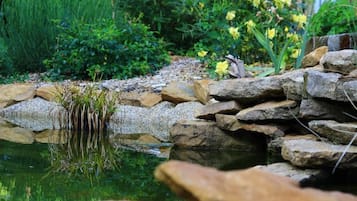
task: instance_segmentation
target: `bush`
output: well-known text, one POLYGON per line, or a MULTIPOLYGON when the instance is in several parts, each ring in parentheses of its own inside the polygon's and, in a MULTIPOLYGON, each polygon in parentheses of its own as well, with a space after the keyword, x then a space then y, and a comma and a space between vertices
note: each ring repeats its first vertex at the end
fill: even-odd
POLYGON ((49 70, 51 77, 59 79, 69 78, 74 79, 94 79, 128 78, 149 73, 159 69, 168 62, 168 54, 165 49, 165 45, 163 41, 153 36, 153 32, 149 31, 147 26, 136 22, 126 23, 122 21, 116 26, 112 20, 105 20, 92 24, 86 24, 79 22, 71 24, 69 28, 65 27, 61 28, 63 32, 59 36, 55 52, 52 57, 44 61, 49 70))
POLYGON ((324 2, 317 13, 312 17, 310 25, 309 30, 310 35, 315 36, 334 35, 332 34, 348 33, 357 32, 357 1, 343 0, 337 0, 335 1, 329 0, 324 2))

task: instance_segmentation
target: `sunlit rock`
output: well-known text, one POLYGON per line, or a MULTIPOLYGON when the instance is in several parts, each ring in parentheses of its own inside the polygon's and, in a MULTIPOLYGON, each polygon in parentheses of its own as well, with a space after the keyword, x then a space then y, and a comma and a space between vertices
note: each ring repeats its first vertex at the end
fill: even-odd
MULTIPOLYGON (((336 145, 326 142, 307 140, 302 139, 300 140, 287 140, 283 142, 281 154, 284 159, 290 161, 294 165, 300 167, 334 167, 340 157, 345 150, 345 146, 341 145, 336 145)), ((340 167, 357 167, 357 146, 351 146, 346 152, 346 153, 341 161, 340 167)))
POLYGON ((283 120, 294 119, 294 116, 297 116, 299 111, 299 106, 298 106, 296 101, 290 100, 287 100, 283 101, 271 101, 259 104, 252 107, 241 110, 235 117, 239 120, 264 120, 281 119, 283 120))
POLYGON ((173 82, 169 84, 169 85, 162 89, 161 94, 163 100, 165 101, 169 101, 176 104, 184 102, 193 101, 197 101, 197 98, 196 98, 194 93, 193 86, 189 84, 182 82, 173 82))
POLYGON ((34 141, 34 134, 32 131, 19 127, 0 127, 0 139, 17 143, 26 144, 32 144, 34 141))
POLYGON ((214 200, 227 201, 291 201, 325 201, 329 200, 338 201, 356 201, 357 197, 352 195, 338 192, 326 192, 310 188, 300 188, 298 183, 288 178, 277 175, 255 168, 251 168, 246 170, 222 172, 218 170, 184 162, 174 161, 169 161, 158 166, 155 171, 155 178, 169 186, 171 190, 184 199, 191 201, 210 201, 214 200))
POLYGON ((213 120, 215 119, 215 114, 235 114, 241 110, 243 108, 235 101, 223 101, 225 102, 220 102, 209 104, 206 105, 199 110, 197 111, 196 118, 202 119, 213 120))
POLYGON ((32 84, 8 84, 6 85, 0 85, 0 108, 3 108, 13 104, 17 102, 27 100, 33 98, 35 94, 35 86, 32 84))

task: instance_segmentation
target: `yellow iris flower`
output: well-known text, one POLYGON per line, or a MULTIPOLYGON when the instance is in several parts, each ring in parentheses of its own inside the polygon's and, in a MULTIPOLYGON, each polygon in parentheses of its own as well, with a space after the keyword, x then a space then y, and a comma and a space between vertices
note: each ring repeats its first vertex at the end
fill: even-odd
POLYGON ((266 34, 269 39, 273 39, 274 38, 276 34, 276 30, 274 28, 272 29, 268 29, 266 32, 266 34))
POLYGON ((228 67, 229 65, 227 61, 222 61, 224 62, 219 62, 216 64, 216 68, 215 73, 216 73, 221 77, 223 77, 226 73, 227 75, 228 69, 228 67))
POLYGON ((234 40, 237 40, 239 38, 240 34, 238 31, 238 27, 230 27, 228 30, 230 35, 232 36, 234 40))
POLYGON ((292 58, 296 58, 295 59, 299 56, 301 50, 299 49, 295 49, 291 52, 293 53, 289 56, 292 58))
POLYGON ((257 25, 251 20, 247 21, 245 24, 247 27, 247 32, 250 33, 251 33, 252 29, 257 25))
POLYGON ((200 51, 196 54, 200 57, 205 57, 206 56, 208 52, 203 50, 201 51, 200 51))
POLYGON ((234 19, 236 15, 236 11, 231 11, 227 12, 226 16, 226 20, 230 21, 234 19))
POLYGON ((306 15, 302 14, 297 15, 293 14, 292 16, 292 20, 297 23, 298 23, 298 27, 301 28, 302 28, 305 23, 306 23, 307 19, 306 15))

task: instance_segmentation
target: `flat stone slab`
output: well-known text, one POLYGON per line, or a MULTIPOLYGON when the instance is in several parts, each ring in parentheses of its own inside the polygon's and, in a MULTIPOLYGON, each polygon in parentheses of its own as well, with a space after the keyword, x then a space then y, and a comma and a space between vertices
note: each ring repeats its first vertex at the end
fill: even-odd
MULTIPOLYGON (((331 120, 315 120, 309 122, 309 128, 310 128, 318 133, 322 136, 327 138, 333 142, 343 144, 349 144, 355 134, 357 134, 357 124, 356 122, 346 123, 339 123, 335 121, 331 120)), ((357 140, 356 140, 352 143, 357 146, 357 140)))
POLYGON ((349 49, 345 49, 347 50, 333 51, 327 52, 324 56, 320 61, 326 71, 335 72, 341 73, 346 75, 353 71, 357 69, 357 50, 349 49))
POLYGON ((0 139, 12 142, 24 144, 32 144, 34 141, 34 134, 32 131, 19 127, 0 127, 0 139))
POLYGON ((227 101, 225 102, 219 102, 211 104, 206 105, 199 110, 198 111, 196 115, 196 118, 202 119, 213 120, 215 119, 215 114, 236 114, 243 108, 235 101, 227 101))
MULTIPOLYGON (((281 154, 284 159, 290 161, 294 165, 300 167, 309 167, 313 168, 320 167, 334 167, 340 157, 345 149, 346 146, 340 145, 336 145, 329 143, 318 141, 299 139, 301 140, 287 140, 283 142, 281 154)), ((353 168, 357 167, 357 146, 351 146, 347 151, 340 164, 339 167, 346 167, 353 168)))
POLYGON ((209 94, 213 97, 218 100, 235 100, 239 102, 254 101, 269 98, 284 97, 283 89, 281 85, 281 81, 279 76, 269 76, 271 77, 257 78, 243 78, 239 79, 223 80, 213 83, 209 85, 209 94))
POLYGON ((288 177, 301 184, 310 183, 314 182, 318 179, 322 179, 323 177, 327 176, 326 172, 320 169, 302 169, 294 166, 289 163, 285 162, 281 162, 279 163, 275 163, 267 165, 261 166, 255 166, 255 168, 258 168, 277 175, 288 177))
POLYGON ((241 110, 235 117, 239 120, 267 120, 280 119, 285 120, 294 119, 293 115, 297 116, 299 111, 299 108, 296 102, 292 100, 286 100, 284 101, 271 101, 259 104, 252 107, 241 110))

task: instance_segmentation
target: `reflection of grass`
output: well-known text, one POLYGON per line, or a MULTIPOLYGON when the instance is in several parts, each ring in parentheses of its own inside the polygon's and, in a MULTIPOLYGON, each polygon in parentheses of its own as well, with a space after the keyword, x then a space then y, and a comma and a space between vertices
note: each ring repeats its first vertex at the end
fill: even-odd
MULTIPOLYGON (((90 179, 91 183, 93 180, 93 178, 99 178, 101 174, 104 170, 116 170, 118 167, 118 163, 117 163, 120 158, 120 151, 114 148, 108 143, 106 138, 101 135, 97 134, 87 135, 82 132, 78 133, 80 134, 72 134, 72 133, 65 135, 69 137, 66 144, 56 145, 53 144, 49 145, 50 156, 51 166, 50 173, 62 172, 66 172, 70 176, 76 176, 83 175, 90 179)), ((71 132, 69 131, 63 131, 66 132, 71 132)))

